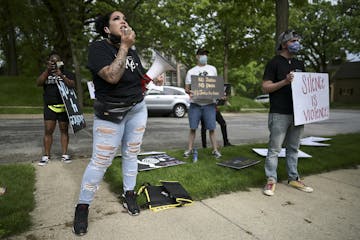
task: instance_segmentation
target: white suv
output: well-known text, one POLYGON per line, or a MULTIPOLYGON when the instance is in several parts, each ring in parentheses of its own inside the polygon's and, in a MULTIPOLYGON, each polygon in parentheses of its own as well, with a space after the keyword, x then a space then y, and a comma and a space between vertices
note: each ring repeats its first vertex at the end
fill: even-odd
POLYGON ((173 116, 180 118, 184 117, 189 108, 190 104, 190 98, 188 94, 186 94, 184 89, 182 88, 170 86, 163 86, 163 91, 159 91, 152 89, 147 91, 145 96, 145 100, 148 110, 149 114, 154 113, 173 114, 173 116))

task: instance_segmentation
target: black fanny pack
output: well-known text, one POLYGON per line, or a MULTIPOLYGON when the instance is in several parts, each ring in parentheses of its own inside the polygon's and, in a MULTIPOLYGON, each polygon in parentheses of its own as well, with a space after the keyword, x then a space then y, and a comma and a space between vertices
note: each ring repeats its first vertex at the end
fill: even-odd
POLYGON ((123 103, 103 102, 95 99, 94 104, 94 112, 95 114, 98 118, 116 123, 120 123, 125 117, 128 112, 138 103, 142 101, 143 100, 137 101, 139 102, 127 103, 123 103))

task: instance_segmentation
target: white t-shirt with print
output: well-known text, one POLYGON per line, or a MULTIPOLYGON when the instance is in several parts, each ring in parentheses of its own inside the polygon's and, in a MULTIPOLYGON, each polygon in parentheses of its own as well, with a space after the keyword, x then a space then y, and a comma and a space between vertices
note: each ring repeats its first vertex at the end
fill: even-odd
POLYGON ((196 66, 190 69, 187 73, 185 81, 185 84, 191 84, 191 77, 192 75, 201 76, 217 76, 217 71, 215 67, 211 65, 206 65, 202 66, 196 65, 196 66))
MULTIPOLYGON (((211 65, 206 65, 202 66, 196 65, 196 66, 190 69, 187 73, 185 80, 185 84, 187 84, 191 85, 191 77, 192 75, 199 76, 217 76, 217 71, 215 67, 211 65)), ((196 103, 201 105, 205 105, 210 104, 215 102, 215 99, 213 102, 211 99, 201 100, 199 99, 196 103)), ((191 102, 193 102, 192 99, 191 102)))

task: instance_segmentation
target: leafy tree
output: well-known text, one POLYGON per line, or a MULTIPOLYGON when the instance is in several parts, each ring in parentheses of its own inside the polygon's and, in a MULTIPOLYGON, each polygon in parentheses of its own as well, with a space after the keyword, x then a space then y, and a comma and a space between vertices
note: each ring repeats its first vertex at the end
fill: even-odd
POLYGON ((342 1, 335 5, 333 5, 329 2, 325 1, 319 1, 316 3, 307 5, 291 11, 291 17, 290 21, 292 26, 303 36, 302 43, 304 47, 303 52, 303 56, 306 63, 310 70, 317 72, 328 72, 328 65, 334 61, 345 61, 347 51, 359 52, 359 31, 356 23, 359 23, 359 8, 355 1, 342 1))
POLYGON ((358 0, 343 0, 338 2, 338 8, 339 14, 341 17, 342 22, 343 20, 343 26, 346 26, 346 30, 344 34, 344 38, 350 43, 346 45, 347 50, 351 53, 358 54, 360 53, 360 46, 359 42, 360 36, 360 29, 356 26, 360 26, 360 5, 358 0))
POLYGON ((230 78, 230 82, 235 89, 238 94, 242 96, 249 97, 253 97, 261 93, 261 89, 262 75, 264 68, 264 64, 259 64, 255 61, 250 61, 248 64, 239 66, 238 68, 233 68, 229 73, 230 78))
MULTIPOLYGON (((66 0, 62 1, 46 0, 23 1, 19 0, 0 0, 1 6, 0 12, 6 17, 0 23, 1 55, 7 74, 14 66, 19 74, 36 75, 44 68, 44 60, 52 49, 60 53, 68 67, 75 70, 79 84, 83 76, 90 77, 86 66, 88 44, 100 37, 94 32, 94 20, 97 15, 116 10, 124 12, 137 35, 135 44, 138 51, 145 59, 150 60, 149 48, 157 49, 166 55, 171 56, 188 68, 193 67, 195 51, 198 47, 204 46, 211 52, 209 62, 217 67, 220 74, 242 94, 258 94, 255 78, 261 79, 262 67, 273 55, 276 36, 286 28, 287 11, 290 9, 289 25, 302 33, 306 64, 316 70, 326 71, 327 65, 334 59, 345 59, 345 51, 359 53, 359 29, 353 26, 359 25, 359 7, 356 0, 341 0, 334 6, 323 1, 311 4, 301 0, 279 0, 275 1, 257 0, 238 1, 234 0, 146 0, 95 0, 66 0)), ((81 95, 81 85, 77 85, 78 91, 81 95)))
POLYGON ((274 4, 268 1, 220 1, 211 0, 207 1, 200 1, 203 5, 199 4, 196 13, 199 17, 199 21, 204 30, 199 35, 204 38, 203 43, 210 49, 212 62, 223 74, 225 82, 229 82, 228 75, 229 69, 236 69, 241 65, 255 59, 257 60, 266 58, 272 50, 273 37, 269 30, 274 28, 274 21, 273 14, 274 4))
POLYGON ((137 32, 137 40, 136 45, 141 50, 148 48, 153 48, 162 51, 165 55, 174 56, 176 60, 184 64, 189 67, 193 61, 197 40, 196 33, 194 29, 197 23, 196 17, 194 13, 194 9, 196 6, 196 1, 167 0, 169 1, 146 1, 138 6, 131 21, 137 32))
POLYGON ((23 1, 17 0, 12 1, 8 0, 1 0, 0 3, 1 6, 0 11, 1 16, 4 16, 0 24, 0 31, 1 47, 4 57, 4 70, 7 75, 18 75, 19 71, 19 67, 17 59, 18 54, 19 50, 19 44, 18 40, 21 32, 22 26, 19 22, 20 22, 20 17, 27 17, 21 14, 22 9, 26 9, 26 5, 23 1))

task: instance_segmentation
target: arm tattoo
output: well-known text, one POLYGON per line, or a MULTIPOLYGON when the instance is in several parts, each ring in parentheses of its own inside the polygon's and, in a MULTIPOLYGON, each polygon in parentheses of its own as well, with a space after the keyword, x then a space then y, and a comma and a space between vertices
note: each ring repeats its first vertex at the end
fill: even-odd
POLYGON ((109 67, 106 76, 107 74, 107 81, 114 84, 118 82, 124 73, 126 65, 126 59, 128 51, 129 50, 120 47, 116 57, 109 67))

